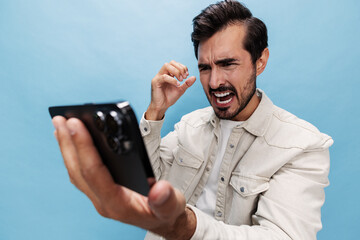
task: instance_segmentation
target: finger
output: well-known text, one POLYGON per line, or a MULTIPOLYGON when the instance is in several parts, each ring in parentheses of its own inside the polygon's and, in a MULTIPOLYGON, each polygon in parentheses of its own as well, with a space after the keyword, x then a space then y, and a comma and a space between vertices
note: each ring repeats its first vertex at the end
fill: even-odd
POLYGON ((94 145, 91 137, 89 133, 84 125, 79 119, 72 118, 67 121, 67 126, 72 133, 72 138, 77 154, 79 160, 80 170, 81 174, 88 185, 95 194, 101 202, 104 199, 111 199, 116 193, 117 186, 113 180, 108 170, 102 161, 97 150, 94 145))
POLYGON ((148 182, 150 188, 156 183, 156 179, 153 177, 149 177, 151 178, 147 178, 147 182, 148 182))
POLYGON ((189 75, 188 68, 184 65, 180 63, 180 66, 181 64, 184 69, 185 69, 184 78, 185 80, 189 75))
POLYGON ((187 78, 187 73, 188 71, 186 66, 180 63, 173 60, 169 62, 171 63, 170 64, 179 70, 182 78, 185 79, 187 78))
POLYGON ((171 77, 175 77, 174 76, 180 81, 184 80, 183 79, 183 77, 181 73, 181 69, 178 69, 178 67, 174 65, 173 65, 170 63, 165 63, 164 66, 165 68, 165 72, 163 73, 170 75, 171 77))
POLYGON ((71 138, 71 135, 66 125, 66 119, 62 117, 58 116, 53 119, 53 123, 56 128, 55 133, 64 161, 65 166, 68 172, 70 179, 70 181, 92 201, 95 207, 99 211, 100 206, 99 201, 95 195, 91 190, 83 178, 81 174, 76 150, 71 138))
POLYGON ((175 221, 178 216, 184 212, 186 204, 184 196, 176 189, 173 188, 168 182, 164 181, 160 181, 155 183, 151 189, 148 196, 148 202, 155 216, 162 220, 171 220, 175 221))
POLYGON ((70 179, 71 182, 75 184, 75 183, 79 182, 79 178, 81 178, 80 171, 79 171, 77 155, 76 150, 72 141, 71 138, 70 134, 66 126, 66 120, 65 118, 60 116, 55 116, 52 121, 56 129, 55 134, 55 135, 59 145, 64 162, 66 168, 67 168, 70 179))
POLYGON ((192 76, 188 78, 180 87, 184 92, 190 87, 193 85, 196 80, 196 77, 194 76, 192 76))
POLYGON ((180 83, 174 78, 166 74, 161 75, 158 79, 158 83, 161 85, 165 83, 168 83, 169 84, 177 87, 180 86, 180 83))
POLYGON ((181 63, 177 63, 184 69, 186 75, 187 74, 188 76, 188 68, 184 65, 181 63))
POLYGON ((58 131, 54 130, 54 136, 57 142, 60 141, 58 139, 57 132, 58 131))

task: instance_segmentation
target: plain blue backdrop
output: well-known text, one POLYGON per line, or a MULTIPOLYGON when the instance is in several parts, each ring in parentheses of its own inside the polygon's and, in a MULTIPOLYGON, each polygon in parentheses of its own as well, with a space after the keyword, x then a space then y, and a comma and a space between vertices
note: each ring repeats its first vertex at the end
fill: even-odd
MULTIPOLYGON (((170 1, 72 0, 53 1, 43 0, 0 0, 0 100, 1 106, 0 123, 0 239, 8 240, 29 239, 85 239, 89 240, 110 239, 143 239, 144 230, 100 217, 87 198, 71 185, 53 134, 53 129, 47 110, 48 106, 89 102, 100 102, 121 99, 129 100, 139 118, 146 109, 150 99, 150 81, 164 63, 174 59, 188 66, 191 74, 198 77, 197 64, 190 39, 192 18, 212 1, 174 0, 170 1)), ((335 142, 331 149, 331 160, 330 185, 326 190, 326 201, 322 210, 323 230, 318 233, 318 240, 356 239, 360 234, 359 187, 360 153, 359 126, 360 110, 356 97, 359 90, 360 60, 360 2, 356 0, 339 1, 249 0, 244 2, 253 13, 268 25, 270 57, 267 68, 258 79, 258 86, 266 91, 275 104, 314 124, 322 131, 332 136, 335 142)), ((168 112, 162 135, 166 134, 183 114, 208 105, 199 80, 168 112)))

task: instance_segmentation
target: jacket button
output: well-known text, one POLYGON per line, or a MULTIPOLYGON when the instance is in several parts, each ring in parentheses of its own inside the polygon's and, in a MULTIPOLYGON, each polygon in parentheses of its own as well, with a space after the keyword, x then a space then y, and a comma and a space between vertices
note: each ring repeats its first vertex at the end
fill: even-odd
POLYGON ((245 188, 244 187, 240 187, 240 192, 242 192, 242 194, 245 190, 245 188))
POLYGON ((230 144, 230 148, 234 148, 234 145, 232 144, 230 144))
POLYGON ((222 212, 220 211, 219 210, 216 214, 217 217, 221 217, 222 216, 222 212))

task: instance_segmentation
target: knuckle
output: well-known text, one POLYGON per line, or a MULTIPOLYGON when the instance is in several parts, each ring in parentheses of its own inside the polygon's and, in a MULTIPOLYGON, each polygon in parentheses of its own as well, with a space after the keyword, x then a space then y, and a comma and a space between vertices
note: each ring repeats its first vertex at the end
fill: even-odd
POLYGON ((105 165, 101 162, 97 163, 93 163, 88 165, 90 166, 85 166, 81 168, 80 173, 81 171, 81 175, 86 182, 91 184, 92 183, 95 181, 96 181, 96 177, 99 171, 103 171, 104 168, 107 169, 105 165))
POLYGON ((159 75, 156 75, 151 81, 152 85, 153 84, 159 81, 159 75))
POLYGON ((109 214, 108 213, 103 207, 97 207, 96 209, 97 211, 102 217, 109 218, 109 214))
POLYGON ((78 176, 78 171, 77 173, 76 169, 72 169, 68 168, 67 170, 69 179, 72 184, 76 186, 78 181, 77 182, 78 176))
POLYGON ((87 181, 91 179, 92 179, 93 174, 94 170, 94 166, 90 166, 92 167, 81 168, 81 174, 83 178, 87 181))
POLYGON ((99 214, 104 217, 107 218, 115 219, 118 218, 117 214, 115 213, 113 208, 107 205, 102 205, 99 210, 100 210, 99 214))
POLYGON ((150 82, 155 83, 161 80, 160 77, 161 79, 162 74, 157 74, 152 80, 152 81, 150 82))
POLYGON ((74 176, 72 175, 74 174, 69 173, 69 179, 72 184, 76 186, 76 181, 74 176))

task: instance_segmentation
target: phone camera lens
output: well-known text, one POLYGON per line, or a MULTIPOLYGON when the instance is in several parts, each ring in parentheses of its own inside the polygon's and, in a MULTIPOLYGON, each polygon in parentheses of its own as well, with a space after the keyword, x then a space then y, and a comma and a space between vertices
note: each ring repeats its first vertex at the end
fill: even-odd
POLYGON ((101 131, 104 131, 105 127, 105 117, 103 113, 104 112, 98 111, 97 111, 94 116, 94 119, 96 127, 101 131))
POLYGON ((106 123, 108 131, 110 134, 114 134, 121 133, 122 119, 121 115, 119 114, 115 111, 111 111, 110 113, 106 115, 106 123))
POLYGON ((117 151, 119 149, 120 143, 118 139, 114 137, 109 136, 107 139, 108 144, 110 148, 114 151, 117 151))
POLYGON ((126 140, 122 142, 122 149, 125 151, 123 152, 127 152, 131 150, 133 146, 133 142, 128 140, 126 140))

